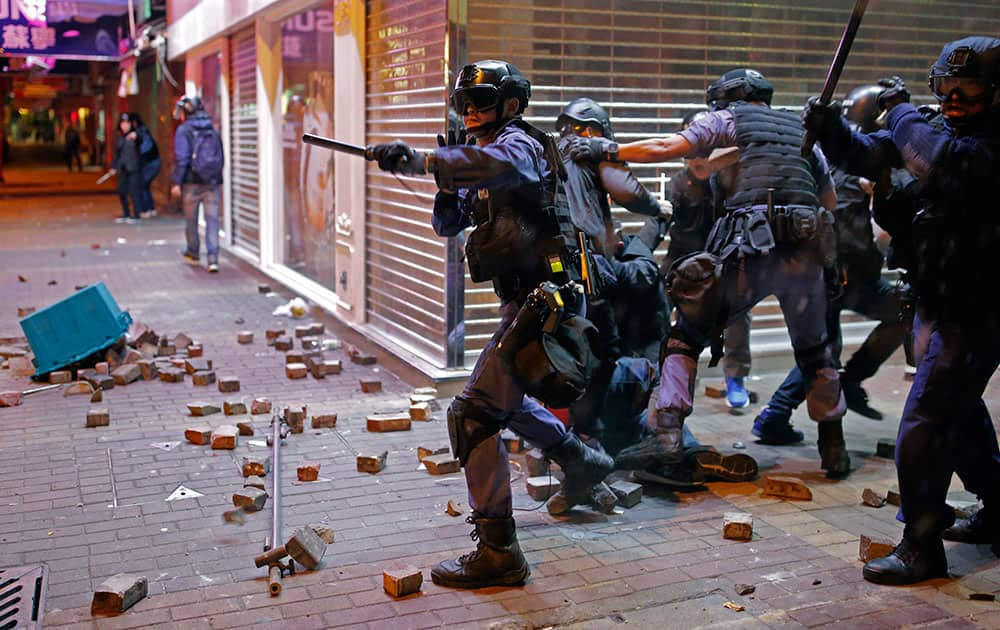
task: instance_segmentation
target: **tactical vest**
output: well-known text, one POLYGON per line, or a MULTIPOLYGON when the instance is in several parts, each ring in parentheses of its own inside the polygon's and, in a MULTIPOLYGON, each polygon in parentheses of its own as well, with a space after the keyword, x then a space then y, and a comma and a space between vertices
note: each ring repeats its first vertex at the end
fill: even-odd
POLYGON ((522 299, 541 282, 548 280, 561 284, 576 278, 576 265, 571 254, 574 248, 575 235, 569 209, 559 191, 565 175, 553 137, 516 117, 504 125, 517 127, 542 145, 549 172, 540 183, 536 198, 528 200, 507 186, 473 191, 465 197, 463 210, 469 217, 474 228, 466 242, 466 254, 472 281, 477 282, 492 280, 497 295, 504 300, 522 299))
POLYGON ((801 206, 818 208, 817 185, 808 161, 800 155, 804 131, 798 115, 788 111, 741 103, 737 103, 730 107, 734 115, 737 143, 740 152, 738 177, 726 201, 726 209, 733 210, 769 205, 769 193, 773 188, 772 199, 774 206, 801 206))

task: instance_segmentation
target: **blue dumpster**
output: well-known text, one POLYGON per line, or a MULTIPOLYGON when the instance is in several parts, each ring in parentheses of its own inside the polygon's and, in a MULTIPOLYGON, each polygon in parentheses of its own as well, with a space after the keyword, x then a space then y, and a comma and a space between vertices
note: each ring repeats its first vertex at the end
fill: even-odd
POLYGON ((80 290, 61 301, 44 308, 20 320, 20 324, 34 354, 35 376, 40 376, 74 363, 110 346, 127 331, 132 321, 130 314, 121 310, 102 281, 80 290))

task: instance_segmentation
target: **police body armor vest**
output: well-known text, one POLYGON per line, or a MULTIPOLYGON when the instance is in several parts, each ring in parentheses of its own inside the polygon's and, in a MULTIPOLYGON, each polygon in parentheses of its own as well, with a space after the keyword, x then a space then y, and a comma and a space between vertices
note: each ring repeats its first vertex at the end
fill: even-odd
POLYGON ((807 160, 801 156, 801 147, 804 131, 798 115, 788 111, 741 103, 732 106, 739 152, 739 174, 733 190, 728 196, 725 207, 729 210, 768 205, 769 193, 773 188, 772 199, 775 207, 802 206, 818 209, 817 185, 807 160))
POLYGON ((517 199, 511 190, 505 187, 475 191, 465 198, 465 210, 475 228, 466 240, 466 255, 473 282, 493 281, 496 293, 503 300, 521 299, 542 282, 548 279, 560 284, 579 278, 573 256, 575 233, 565 198, 559 191, 565 176, 554 138, 517 117, 504 125, 518 127, 542 145, 550 173, 542 180, 538 198, 528 205, 525 199, 517 199))

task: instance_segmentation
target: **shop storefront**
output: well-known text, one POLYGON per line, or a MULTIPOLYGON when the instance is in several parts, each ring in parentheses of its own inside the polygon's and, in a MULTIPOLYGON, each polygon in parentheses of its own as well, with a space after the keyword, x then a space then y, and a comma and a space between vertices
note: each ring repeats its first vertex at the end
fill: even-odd
MULTIPOLYGON (((635 0, 514 0, 491 4, 465 0, 278 0, 241 3, 175 0, 168 3, 169 58, 186 61, 186 88, 210 102, 227 142, 224 242, 235 253, 324 307, 429 374, 442 377, 470 367, 495 325, 497 301, 489 285, 472 285, 463 269, 461 239, 439 239, 429 227, 434 185, 426 178, 395 177, 351 155, 329 153, 298 142, 304 131, 362 145, 402 138, 418 148, 433 148, 446 123, 448 86, 453 72, 471 59, 504 58, 518 65, 534 84, 528 120, 550 131, 562 104, 585 94, 608 106, 618 139, 627 140, 673 131, 685 113, 704 106, 704 87, 731 67, 756 66, 774 83, 776 106, 798 107, 820 88, 851 4, 810 0, 772 3, 635 0)), ((870 7, 837 93, 891 74, 902 75, 918 101, 924 102, 926 69, 944 42, 973 32, 996 33, 1000 17, 990 6, 947 1, 926 3, 886 0, 870 7)), ((781 315, 767 302, 756 311, 754 349, 788 347, 781 315)), ((647 186, 659 193, 681 164, 665 163, 635 169, 647 186)), ((637 219, 616 211, 626 230, 639 226, 637 219)))

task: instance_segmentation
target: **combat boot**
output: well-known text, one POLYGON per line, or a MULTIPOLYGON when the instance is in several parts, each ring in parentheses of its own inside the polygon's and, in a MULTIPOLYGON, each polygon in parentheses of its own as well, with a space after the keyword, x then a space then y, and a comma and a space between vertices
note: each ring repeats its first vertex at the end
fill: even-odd
POLYGON ((683 419, 675 412, 665 409, 649 410, 656 415, 657 422, 656 426, 649 435, 637 444, 622 449, 616 456, 614 462, 616 468, 621 469, 642 470, 668 464, 676 464, 684 458, 683 443, 683 419))
POLYGON ((863 579, 877 584, 890 585, 907 585, 930 579, 948 576, 948 567, 942 540, 938 537, 919 541, 908 538, 905 532, 903 538, 888 556, 871 560, 863 566, 863 579))
POLYGON ((850 460, 843 434, 842 420, 818 421, 818 449, 821 456, 821 468, 827 471, 827 476, 833 478, 844 477, 850 473, 850 460))
POLYGON ((562 514, 579 504, 591 504, 592 492, 595 486, 614 470, 614 460, 604 452, 590 447, 583 443, 575 433, 567 433, 562 442, 544 452, 545 456, 559 465, 565 475, 560 491, 550 498, 547 507, 550 514, 562 514))
POLYGON ((490 518, 474 512, 466 521, 475 527, 470 537, 478 543, 475 550, 456 559, 441 562, 431 570, 432 581, 439 585, 460 588, 480 588, 494 586, 513 586, 523 584, 529 575, 530 570, 516 537, 515 523, 513 517, 490 518))
POLYGON ((1000 524, 988 507, 985 506, 969 517, 961 520, 943 531, 941 535, 944 540, 973 544, 990 544, 994 554, 1000 557, 1000 524))
POLYGON ((883 414, 879 411, 871 407, 868 395, 864 389, 859 383, 846 380, 841 376, 841 385, 844 396, 847 409, 872 420, 883 420, 883 414))

